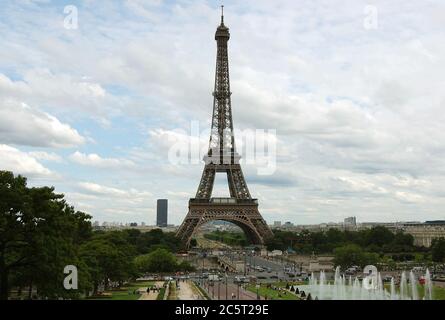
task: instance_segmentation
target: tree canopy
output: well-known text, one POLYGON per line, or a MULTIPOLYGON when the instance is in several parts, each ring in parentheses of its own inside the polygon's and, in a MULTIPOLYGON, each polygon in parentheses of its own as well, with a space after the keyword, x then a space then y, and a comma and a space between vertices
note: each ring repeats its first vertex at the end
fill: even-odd
POLYGON ((168 260, 172 256, 171 252, 175 252, 181 248, 181 244, 173 233, 165 233, 158 228, 145 233, 135 229, 128 229, 117 231, 93 231, 91 224, 91 216, 83 212, 77 211, 67 203, 62 194, 56 194, 53 187, 28 187, 26 178, 7 171, 0 171, 0 299, 7 299, 12 288, 37 288, 37 298, 75 298, 98 290, 99 286, 107 287, 110 283, 122 283, 141 275, 135 264, 135 256, 153 253, 153 261, 161 262, 159 255, 169 257, 165 261, 165 270, 187 269, 187 264, 178 264, 176 260, 173 268, 168 268, 168 260), (65 275, 63 271, 66 265, 75 265, 78 270, 78 290, 67 290, 62 286, 65 275))

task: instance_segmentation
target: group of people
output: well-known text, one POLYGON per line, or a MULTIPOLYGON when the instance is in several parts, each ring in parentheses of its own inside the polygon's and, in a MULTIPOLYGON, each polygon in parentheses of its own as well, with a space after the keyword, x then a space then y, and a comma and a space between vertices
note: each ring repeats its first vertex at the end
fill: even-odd
POLYGON ((146 291, 149 295, 151 289, 152 292, 156 292, 159 293, 160 288, 159 288, 155 285, 150 288, 150 286, 147 287, 146 291))

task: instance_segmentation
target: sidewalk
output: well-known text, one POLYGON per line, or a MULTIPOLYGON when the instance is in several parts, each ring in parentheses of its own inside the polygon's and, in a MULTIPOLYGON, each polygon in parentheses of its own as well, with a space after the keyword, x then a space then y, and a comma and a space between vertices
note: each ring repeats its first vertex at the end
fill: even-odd
POLYGON ((179 282, 179 291, 177 288, 177 295, 179 300, 199 300, 203 298, 194 290, 193 285, 188 279, 187 281, 183 282, 179 282))
MULTIPOLYGON (((147 287, 142 287, 138 289, 139 292, 143 292, 138 300, 156 300, 159 293, 160 292, 151 290, 150 291, 148 294, 147 291, 147 287)), ((159 281, 155 282, 155 284, 158 288, 162 288, 163 284, 163 282, 162 281, 159 281)))

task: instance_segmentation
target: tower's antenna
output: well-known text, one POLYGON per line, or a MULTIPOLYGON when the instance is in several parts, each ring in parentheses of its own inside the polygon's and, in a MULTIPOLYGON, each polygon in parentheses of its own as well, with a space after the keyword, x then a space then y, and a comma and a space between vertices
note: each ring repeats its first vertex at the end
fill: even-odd
POLYGON ((223 12, 224 5, 221 5, 221 24, 223 24, 224 20, 224 10, 223 12))

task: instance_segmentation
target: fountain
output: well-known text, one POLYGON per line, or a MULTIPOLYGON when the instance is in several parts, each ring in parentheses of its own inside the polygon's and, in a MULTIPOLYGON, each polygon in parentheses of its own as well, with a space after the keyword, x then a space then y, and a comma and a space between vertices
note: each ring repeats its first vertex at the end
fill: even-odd
POLYGON ((425 276, 425 282, 424 287, 425 291, 424 296, 424 300, 432 300, 432 285, 431 276, 429 271, 427 268, 425 276))
POLYGON ((407 283, 406 274, 404 270, 401 275, 400 286, 400 300, 406 300, 408 295, 407 288, 407 283))
POLYGON ((417 285, 418 280, 413 271, 409 271, 409 280, 405 271, 401 273, 399 286, 397 287, 395 279, 391 278, 390 287, 386 289, 381 275, 374 266, 367 266, 364 270, 366 275, 362 281, 356 277, 353 280, 352 276, 347 277, 340 272, 340 266, 335 269, 333 281, 328 281, 326 273, 322 270, 317 278, 313 272, 310 277, 308 285, 298 286, 300 290, 310 293, 312 298, 320 300, 420 300, 418 299, 428 300, 432 300, 432 285, 431 274, 427 268, 424 278, 424 293, 423 297, 419 297, 419 293, 417 285))
POLYGON ((420 299, 418 297, 417 280, 413 272, 414 271, 410 271, 409 280, 410 278, 411 296, 412 300, 416 300, 420 299))
POLYGON ((397 298, 395 284, 393 276, 391 279, 390 288, 390 299, 393 300, 397 300, 397 298))

